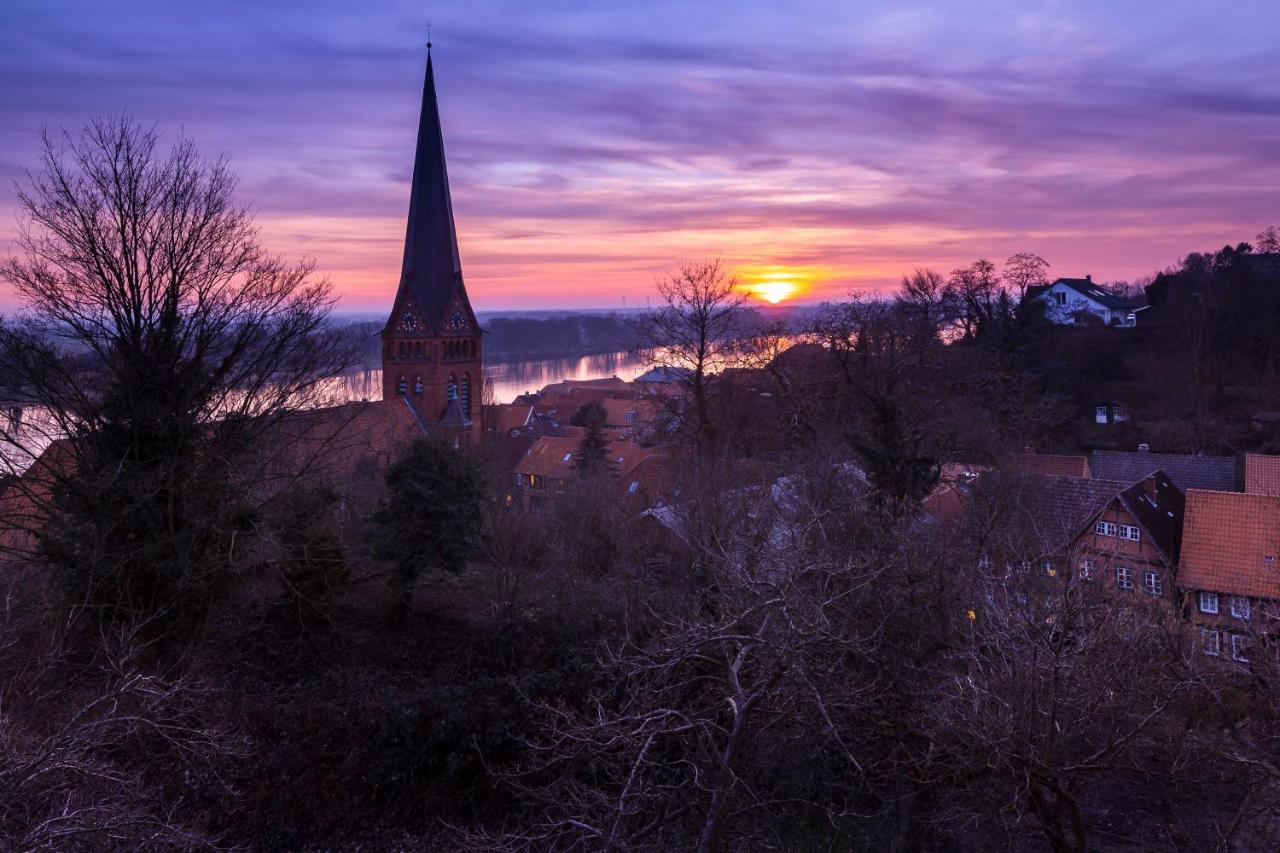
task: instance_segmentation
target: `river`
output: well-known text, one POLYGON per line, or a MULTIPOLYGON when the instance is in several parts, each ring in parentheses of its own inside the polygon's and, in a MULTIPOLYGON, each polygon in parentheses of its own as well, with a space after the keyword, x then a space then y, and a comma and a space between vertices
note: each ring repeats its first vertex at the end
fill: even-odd
MULTIPOLYGON (((649 366, 646 355, 623 351, 570 358, 517 361, 502 361, 484 364, 487 398, 495 403, 510 403, 517 395, 538 390, 547 385, 564 380, 587 380, 617 376, 625 380, 633 379, 646 371, 649 366)), ((375 400, 381 398, 382 372, 380 368, 364 368, 347 373, 344 380, 347 398, 354 400, 375 400)))

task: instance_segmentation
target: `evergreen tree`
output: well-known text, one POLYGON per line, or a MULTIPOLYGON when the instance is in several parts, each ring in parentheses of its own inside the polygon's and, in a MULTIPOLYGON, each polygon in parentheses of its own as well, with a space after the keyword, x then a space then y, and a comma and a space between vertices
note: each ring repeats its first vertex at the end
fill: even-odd
POLYGON ((586 429, 573 460, 573 466, 580 476, 588 476, 611 471, 613 466, 608 454, 608 442, 604 434, 603 421, 593 420, 586 424, 586 429))
POLYGON ((393 564, 392 584, 397 592, 397 616, 402 619, 408 612, 414 583, 423 569, 457 573, 480 552, 484 538, 483 517, 485 493, 483 470, 477 461, 440 441, 420 439, 411 446, 407 455, 389 468, 386 479, 388 494, 371 518, 370 540, 375 558, 393 564))
POLYGON ((925 450, 926 436, 919 432, 908 429, 900 406, 892 400, 880 398, 871 401, 868 427, 864 432, 851 434, 849 440, 866 474, 880 508, 897 518, 924 499, 938 482, 940 475, 940 464, 925 450))

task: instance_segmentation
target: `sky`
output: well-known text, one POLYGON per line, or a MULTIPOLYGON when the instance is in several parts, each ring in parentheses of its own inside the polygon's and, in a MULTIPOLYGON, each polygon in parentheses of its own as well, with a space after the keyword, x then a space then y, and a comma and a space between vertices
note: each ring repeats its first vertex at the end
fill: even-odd
MULTIPOLYGON (((170 137, 184 131, 209 156, 225 155, 240 178, 239 197, 254 207, 267 246, 290 257, 309 256, 333 282, 344 311, 387 309, 398 279, 429 21, 465 281, 478 310, 639 307, 678 259, 721 256, 747 284, 794 284, 793 299, 812 302, 892 287, 916 266, 942 270, 1029 250, 1050 260, 1050 274, 1132 281, 1175 263, 1183 254, 1245 239, 1280 219, 1280 27, 1273 2, 1065 2, 742 0, 624 2, 547 0, 352 3, 347 0, 190 0, 170 2, 6 0, 0 36, 0 254, 13 250, 16 181, 36 162, 40 129, 78 129, 88 118, 126 111, 170 137)), ((17 307, 12 293, 0 282, 0 312, 17 307)))

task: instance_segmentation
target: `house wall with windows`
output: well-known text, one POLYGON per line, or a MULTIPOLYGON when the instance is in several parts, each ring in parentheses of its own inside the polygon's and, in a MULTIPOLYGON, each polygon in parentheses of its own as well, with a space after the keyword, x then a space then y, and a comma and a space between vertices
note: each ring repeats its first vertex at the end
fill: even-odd
POLYGON ((1247 663, 1250 647, 1260 642, 1270 642, 1280 605, 1280 496, 1192 489, 1187 491, 1187 509, 1179 574, 1185 596, 1184 611, 1199 632, 1200 648, 1205 655, 1247 663))
POLYGON ((1110 587, 1116 594, 1146 601, 1156 601, 1171 610, 1176 609, 1177 601, 1173 562, 1134 515, 1129 512, 1118 498, 1111 501, 1073 544, 1071 550, 1075 564, 1072 568, 1074 577, 1110 587))

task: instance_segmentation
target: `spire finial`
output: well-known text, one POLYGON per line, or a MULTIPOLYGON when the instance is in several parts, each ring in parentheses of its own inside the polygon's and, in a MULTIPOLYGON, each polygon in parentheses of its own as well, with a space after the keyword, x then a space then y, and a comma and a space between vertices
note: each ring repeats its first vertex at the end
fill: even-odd
POLYGON ((431 24, 429 20, 427 22, 427 46, 429 55, 432 47, 431 37, 430 34, 431 28, 431 24))

